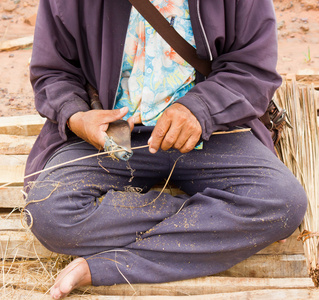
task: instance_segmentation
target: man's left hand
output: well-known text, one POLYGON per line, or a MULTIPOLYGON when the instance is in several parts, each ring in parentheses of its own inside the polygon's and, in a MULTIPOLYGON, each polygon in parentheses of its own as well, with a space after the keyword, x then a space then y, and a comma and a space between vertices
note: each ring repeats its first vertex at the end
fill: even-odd
POLYGON ((167 108, 157 122, 148 143, 149 145, 149 151, 152 153, 156 153, 160 148, 165 151, 171 148, 174 148, 178 150, 182 153, 186 153, 194 149, 200 138, 202 133, 202 129, 198 120, 188 108, 183 105, 175 102, 173 105, 167 108))

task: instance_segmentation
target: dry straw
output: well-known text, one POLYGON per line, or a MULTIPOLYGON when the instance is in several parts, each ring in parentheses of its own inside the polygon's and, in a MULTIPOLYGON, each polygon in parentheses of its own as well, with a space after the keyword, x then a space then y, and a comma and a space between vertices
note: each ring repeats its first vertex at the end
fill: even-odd
POLYGON ((317 288, 319 285, 318 244, 318 232, 319 234, 318 221, 319 187, 319 160, 318 125, 316 101, 316 92, 313 85, 306 85, 298 82, 294 79, 288 81, 284 81, 280 89, 276 92, 275 99, 279 105, 287 110, 293 128, 284 128, 283 135, 277 150, 280 158, 294 174, 304 187, 308 197, 308 206, 306 214, 300 228, 301 233, 299 238, 303 243, 309 274, 317 288))

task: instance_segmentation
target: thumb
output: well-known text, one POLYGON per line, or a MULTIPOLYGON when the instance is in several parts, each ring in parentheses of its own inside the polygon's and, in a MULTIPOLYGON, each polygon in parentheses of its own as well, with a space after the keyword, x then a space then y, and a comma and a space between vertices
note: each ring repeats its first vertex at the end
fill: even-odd
MULTIPOLYGON (((100 111, 100 123, 99 130, 95 132, 97 140, 98 140, 98 145, 103 148, 105 142, 106 132, 109 126, 110 125, 108 124, 121 119, 128 113, 128 108, 126 107, 122 107, 124 108, 112 110, 100 111)), ((100 148, 95 145, 98 149, 100 148)))
POLYGON ((127 114, 129 110, 128 107, 121 107, 123 108, 111 110, 111 114, 109 115, 110 121, 108 121, 108 123, 121 119, 127 114))

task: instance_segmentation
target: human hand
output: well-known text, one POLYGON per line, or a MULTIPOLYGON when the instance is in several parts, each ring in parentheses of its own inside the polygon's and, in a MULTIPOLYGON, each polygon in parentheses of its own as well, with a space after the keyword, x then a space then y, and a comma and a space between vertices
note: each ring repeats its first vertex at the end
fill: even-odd
MULTIPOLYGON (((92 110, 84 112, 78 112, 71 116, 68 123, 70 130, 74 133, 79 137, 91 144, 100 150, 104 147, 106 133, 109 123, 113 122, 117 120, 121 119, 126 115, 128 111, 128 107, 122 107, 124 108, 113 110, 92 110)), ((132 131, 134 125, 134 121, 130 118, 128 121, 132 131)))
POLYGON ((202 129, 198 120, 188 108, 183 105, 175 102, 173 105, 167 108, 157 122, 157 123, 148 142, 149 146, 149 151, 152 153, 156 153, 160 147, 164 151, 174 147, 182 153, 186 153, 194 149, 200 138, 202 133, 202 129))

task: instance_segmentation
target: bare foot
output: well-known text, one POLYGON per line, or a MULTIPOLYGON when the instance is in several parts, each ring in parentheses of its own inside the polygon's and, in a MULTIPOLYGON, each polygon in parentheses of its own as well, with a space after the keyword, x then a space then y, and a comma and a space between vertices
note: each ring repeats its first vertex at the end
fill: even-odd
POLYGON ((91 275, 87 261, 83 258, 78 258, 73 261, 64 269, 62 271, 56 278, 55 283, 51 289, 50 294, 53 299, 61 299, 65 297, 73 290, 81 286, 90 285, 91 283, 91 275))

